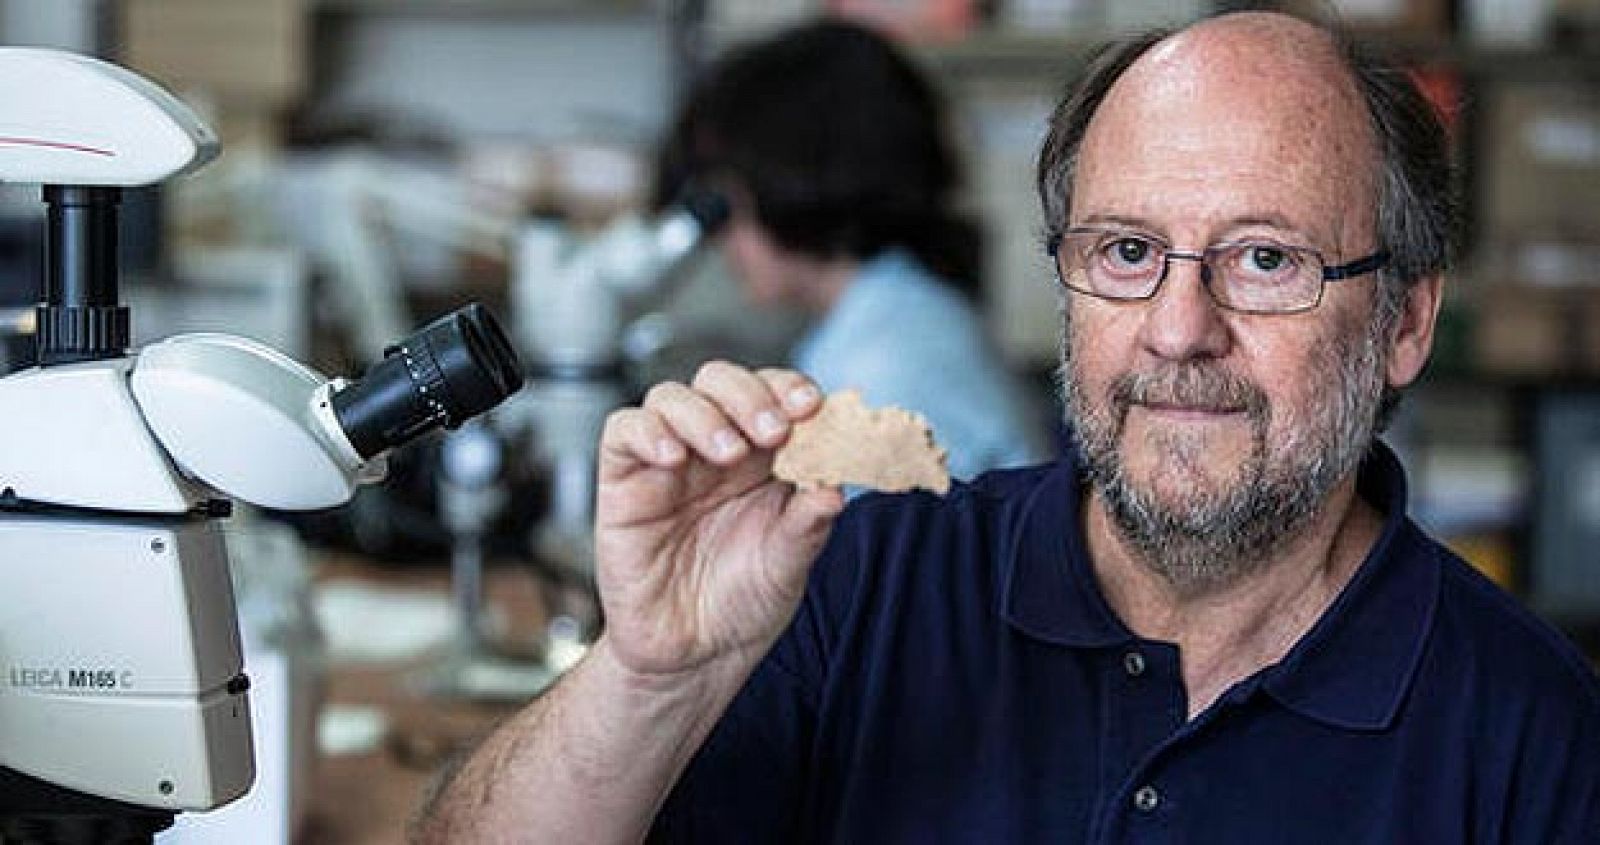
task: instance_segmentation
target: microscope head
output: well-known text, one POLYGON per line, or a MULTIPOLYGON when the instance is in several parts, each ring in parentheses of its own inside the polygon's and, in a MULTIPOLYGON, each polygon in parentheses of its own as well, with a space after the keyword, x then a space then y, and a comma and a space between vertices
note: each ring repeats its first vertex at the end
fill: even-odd
POLYGON ((47 366, 121 357, 131 335, 128 310, 118 304, 117 208, 122 188, 153 184, 200 167, 220 152, 216 136, 188 107, 155 84, 127 70, 92 58, 54 49, 0 47, 0 182, 41 184, 48 209, 45 258, 46 278, 37 315, 38 361, 47 366))
POLYGON ((214 132, 177 98, 136 74, 101 60, 62 51, 40 48, 0 47, 0 182, 74 186, 133 187, 157 183, 203 166, 219 153, 220 145, 214 132))

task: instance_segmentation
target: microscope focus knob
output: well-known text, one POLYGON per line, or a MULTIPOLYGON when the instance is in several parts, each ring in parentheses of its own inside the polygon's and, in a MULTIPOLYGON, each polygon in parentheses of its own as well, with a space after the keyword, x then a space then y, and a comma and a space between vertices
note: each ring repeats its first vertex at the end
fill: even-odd
POLYGON ((108 350, 118 353, 128 348, 130 335, 129 309, 120 306, 104 307, 92 306, 88 307, 42 307, 37 310, 37 342, 42 355, 49 359, 46 363, 63 363, 107 357, 100 352, 108 350))

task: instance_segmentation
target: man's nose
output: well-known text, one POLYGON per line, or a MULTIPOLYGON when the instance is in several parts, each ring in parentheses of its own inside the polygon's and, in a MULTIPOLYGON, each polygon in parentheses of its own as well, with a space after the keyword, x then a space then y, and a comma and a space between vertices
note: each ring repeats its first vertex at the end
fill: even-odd
POLYGON ((1165 278, 1155 296, 1149 302, 1142 329, 1142 339, 1148 350, 1159 357, 1171 360, 1187 360, 1199 357, 1219 357, 1226 354, 1230 340, 1228 327, 1219 307, 1212 298, 1203 276, 1205 268, 1201 261, 1185 256, 1170 256, 1167 263, 1165 278))

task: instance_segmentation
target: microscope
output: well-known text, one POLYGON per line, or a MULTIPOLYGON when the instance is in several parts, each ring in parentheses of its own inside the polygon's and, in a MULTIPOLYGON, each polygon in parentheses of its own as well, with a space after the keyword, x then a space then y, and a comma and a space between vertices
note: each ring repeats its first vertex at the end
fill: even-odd
POLYGON ((683 269, 728 222, 731 212, 723 193, 696 182, 685 186, 671 204, 652 219, 626 214, 595 236, 577 239, 553 221, 532 221, 518 235, 512 284, 512 303, 520 347, 527 356, 532 382, 538 387, 518 399, 550 476, 550 508, 532 540, 535 552, 561 576, 584 584, 593 578, 593 509, 599 440, 607 416, 632 398, 625 363, 646 358, 662 340, 651 335, 670 332, 660 314, 639 316, 647 304, 662 299, 681 278, 683 269))
POLYGON ((359 380, 330 379, 261 343, 223 334, 180 335, 129 352, 129 313, 118 304, 116 256, 118 191, 191 172, 218 154, 218 140, 182 103, 149 81, 115 65, 52 49, 0 48, 0 180, 41 184, 48 209, 44 296, 36 316, 40 366, 0 378, 0 660, 0 841, 142 842, 171 824, 174 813, 218 808, 248 792, 254 775, 248 693, 222 526, 234 500, 285 511, 327 508, 346 503, 358 485, 381 477, 385 452, 437 427, 454 427, 499 403, 523 384, 515 353, 491 315, 474 304, 442 318, 395 345, 359 380))

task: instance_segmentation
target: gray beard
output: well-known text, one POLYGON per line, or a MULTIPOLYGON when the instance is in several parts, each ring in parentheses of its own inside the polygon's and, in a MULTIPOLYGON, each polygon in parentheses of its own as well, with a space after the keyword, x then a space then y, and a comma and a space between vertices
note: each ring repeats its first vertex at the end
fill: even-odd
MULTIPOLYGON (((1067 318, 1059 376, 1067 420, 1075 432, 1089 482, 1107 506, 1110 517, 1134 555, 1181 594, 1194 595, 1215 591, 1265 568, 1313 520, 1333 488, 1357 468, 1374 438, 1379 402, 1385 386, 1384 321, 1376 319, 1359 338, 1337 332, 1314 358, 1311 377, 1328 386, 1327 403, 1311 409, 1308 420, 1292 420, 1283 429, 1293 432, 1284 443, 1268 443, 1274 409, 1261 389, 1210 360, 1179 361, 1148 373, 1126 374, 1111 382, 1108 401, 1089 398, 1072 366, 1073 327, 1067 318), (1252 448, 1234 478, 1220 490, 1191 491, 1176 501, 1166 501, 1128 476, 1121 446, 1129 406, 1146 401, 1179 401, 1187 404, 1244 411, 1252 427, 1252 448)), ((1193 442, 1164 436, 1156 444, 1172 458, 1165 472, 1196 472, 1203 455, 1193 442)))

